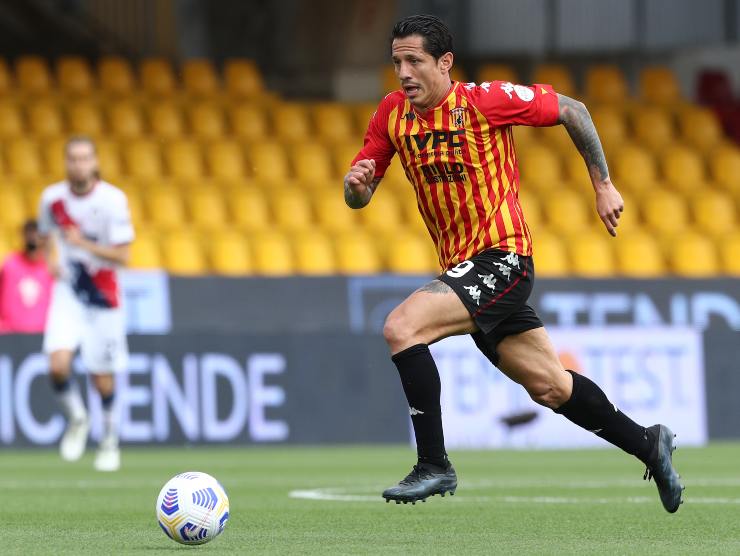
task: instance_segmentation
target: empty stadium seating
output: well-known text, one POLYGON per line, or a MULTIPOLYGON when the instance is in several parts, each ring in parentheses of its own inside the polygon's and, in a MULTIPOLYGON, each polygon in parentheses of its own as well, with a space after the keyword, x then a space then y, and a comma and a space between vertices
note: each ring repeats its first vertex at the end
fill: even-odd
MULTIPOLYGON (((130 261, 134 268, 163 268, 176 274, 277 275, 300 274, 435 273, 439 264, 412 190, 397 159, 391 164, 380 189, 367 208, 355 212, 344 205, 341 181, 359 147, 376 103, 346 104, 335 102, 284 101, 266 89, 258 67, 250 60, 227 60, 221 68, 209 60, 192 60, 179 64, 155 57, 136 62, 108 55, 95 62, 70 55, 52 61, 26 55, 11 62, 0 60, 0 251, 22 221, 36 212, 42 187, 64 176, 63 146, 70 134, 87 134, 95 138, 103 177, 125 189, 138 235, 130 261)), ((522 201, 533 236, 539 276, 630 277, 740 275, 740 149, 724 132, 715 112, 684 100, 674 74, 664 66, 648 66, 638 72, 633 96, 624 73, 615 64, 586 67, 581 81, 567 65, 547 64, 534 68, 530 81, 552 83, 557 91, 586 100, 602 140, 615 184, 623 192, 625 207, 616 239, 609 237, 596 215, 588 173, 581 157, 562 126, 545 129, 516 128, 522 201)), ((523 81, 518 67, 491 63, 478 66, 477 80, 523 81)), ((378 75, 389 89, 399 87, 391 67, 378 75)), ((458 67, 452 77, 466 80, 458 67)), ((703 94, 718 95, 709 84, 703 94)))

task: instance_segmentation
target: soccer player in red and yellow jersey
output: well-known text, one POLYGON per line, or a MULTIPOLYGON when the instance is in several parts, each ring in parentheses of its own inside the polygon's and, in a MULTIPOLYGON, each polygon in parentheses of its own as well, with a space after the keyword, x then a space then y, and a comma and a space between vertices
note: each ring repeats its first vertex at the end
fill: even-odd
POLYGON ((382 493, 386 501, 415 502, 435 494, 454 493, 458 479, 445 451, 440 404, 440 377, 427 345, 452 335, 471 334, 480 350, 506 375, 523 386, 534 400, 640 459, 647 466, 646 477, 654 477, 665 510, 675 513, 681 502, 683 488, 672 463, 673 433, 665 425, 640 426, 614 406, 599 387, 588 378, 563 367, 536 312, 526 303, 534 283, 533 244, 519 200, 519 180, 512 125, 547 126, 564 125, 586 164, 594 188, 596 209, 608 232, 613 236, 623 207, 622 197, 611 182, 601 143, 585 105, 558 93, 548 84, 525 86, 499 81, 481 84, 452 82, 449 74, 453 64, 452 36, 444 23, 434 16, 419 15, 400 20, 392 30, 391 55, 402 88, 386 96, 371 119, 362 148, 344 179, 345 201, 356 210, 369 204, 393 156, 397 154, 416 193, 418 207, 436 247, 443 274, 412 294, 389 314, 383 330, 409 404, 417 444, 418 462, 406 478, 382 493))

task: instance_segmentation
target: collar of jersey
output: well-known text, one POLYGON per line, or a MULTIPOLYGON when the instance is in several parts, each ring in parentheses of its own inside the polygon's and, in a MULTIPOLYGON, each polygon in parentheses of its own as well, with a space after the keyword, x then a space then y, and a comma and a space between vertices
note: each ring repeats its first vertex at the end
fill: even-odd
POLYGON ((83 198, 89 196, 97 187, 100 182, 98 178, 94 183, 90 190, 86 192, 81 194, 77 193, 72 189, 70 184, 68 180, 67 183, 66 181, 67 187, 70 192, 74 197, 83 198))

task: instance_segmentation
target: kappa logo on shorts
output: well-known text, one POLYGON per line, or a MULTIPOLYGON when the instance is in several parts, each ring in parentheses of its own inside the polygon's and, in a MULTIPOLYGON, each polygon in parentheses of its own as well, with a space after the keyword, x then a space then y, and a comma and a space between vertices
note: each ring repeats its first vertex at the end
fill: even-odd
POLYGON ((511 266, 515 268, 519 269, 519 258, 517 254, 513 252, 511 252, 506 256, 501 259, 506 262, 511 266))
POLYGON ((510 280, 511 268, 508 266, 502 263, 494 262, 493 264, 497 266, 499 270, 507 280, 510 280))
POLYGON ((494 292, 495 288, 496 278, 494 274, 482 275, 478 273, 478 277, 482 280, 484 285, 494 292))
POLYGON ((472 286, 463 286, 468 292, 471 297, 476 303, 478 306, 480 299, 481 295, 481 291, 476 284, 472 286))

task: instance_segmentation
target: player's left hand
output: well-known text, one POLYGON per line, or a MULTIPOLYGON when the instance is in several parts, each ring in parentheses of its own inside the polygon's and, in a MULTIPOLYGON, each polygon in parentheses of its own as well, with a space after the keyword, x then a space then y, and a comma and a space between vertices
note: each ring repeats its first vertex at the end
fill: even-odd
POLYGON ((617 235, 616 228, 618 225, 618 221, 624 209, 624 203, 620 194, 612 183, 609 177, 595 184, 597 213, 601 219, 610 235, 614 237, 617 235))
POLYGON ((77 226, 69 226, 64 228, 63 232, 65 241, 73 246, 80 247, 84 246, 85 239, 80 230, 77 226))

